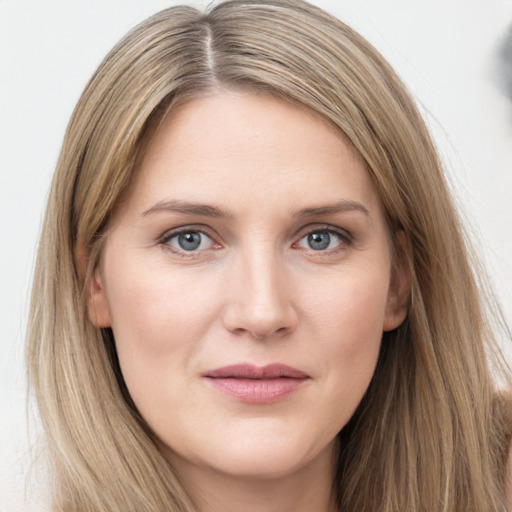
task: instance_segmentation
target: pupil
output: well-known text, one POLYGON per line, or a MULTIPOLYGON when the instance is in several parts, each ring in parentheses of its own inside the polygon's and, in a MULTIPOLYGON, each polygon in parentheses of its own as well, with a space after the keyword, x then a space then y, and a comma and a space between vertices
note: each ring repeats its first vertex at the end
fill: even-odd
POLYGON ((321 233, 312 233, 308 235, 308 242, 310 247, 315 250, 321 250, 325 249, 329 246, 330 242, 330 234, 325 232, 321 233))
POLYGON ((190 232, 186 233, 183 233, 178 236, 178 242, 180 246, 183 250, 190 251, 197 249, 200 245, 201 241, 201 235, 196 232, 190 232))

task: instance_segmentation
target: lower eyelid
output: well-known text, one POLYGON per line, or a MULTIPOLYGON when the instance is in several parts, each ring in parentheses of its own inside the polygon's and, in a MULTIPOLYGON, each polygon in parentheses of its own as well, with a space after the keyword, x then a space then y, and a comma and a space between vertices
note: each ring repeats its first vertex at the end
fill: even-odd
POLYGON ((158 239, 158 244, 164 249, 171 252, 176 255, 189 258, 194 258, 212 249, 219 248, 220 246, 212 236, 203 229, 185 228, 169 231, 158 239), (209 247, 187 251, 187 250, 174 245, 171 241, 183 233, 198 233, 202 236, 207 238, 209 247))

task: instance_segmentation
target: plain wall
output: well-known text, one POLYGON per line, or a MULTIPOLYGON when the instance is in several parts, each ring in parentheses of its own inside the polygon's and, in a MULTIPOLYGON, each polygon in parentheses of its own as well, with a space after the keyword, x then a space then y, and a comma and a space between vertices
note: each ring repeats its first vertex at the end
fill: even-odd
MULTIPOLYGON (((34 487, 29 487, 25 497, 25 480, 30 464, 23 362, 23 344, 30 280, 40 222, 52 173, 69 116, 85 84, 105 54, 126 31, 152 13, 179 2, 156 0, 90 0, 86 2, 72 2, 64 0, 0 0, 0 333, 0 512, 44 510, 43 498, 34 487)), ((512 317, 512 102, 505 94, 504 61, 499 59, 506 32, 512 24, 512 0, 431 0, 427 3, 407 0, 318 0, 312 2, 332 11, 366 36, 392 63, 420 103, 444 160, 454 192, 470 222, 476 248, 485 260, 509 322, 512 317)), ((187 2, 203 8, 206 2, 187 2)), ((38 432, 36 420, 31 430, 38 432)))

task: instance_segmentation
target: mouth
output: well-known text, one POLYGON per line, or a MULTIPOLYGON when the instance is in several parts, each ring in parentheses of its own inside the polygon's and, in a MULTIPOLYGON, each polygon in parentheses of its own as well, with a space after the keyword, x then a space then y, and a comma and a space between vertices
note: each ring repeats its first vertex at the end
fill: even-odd
POLYGON ((242 402, 256 404, 264 404, 276 402, 299 389, 310 377, 302 371, 284 364, 277 363, 260 367, 249 364, 241 364, 228 366, 209 371, 202 375, 216 390, 228 395, 242 402))

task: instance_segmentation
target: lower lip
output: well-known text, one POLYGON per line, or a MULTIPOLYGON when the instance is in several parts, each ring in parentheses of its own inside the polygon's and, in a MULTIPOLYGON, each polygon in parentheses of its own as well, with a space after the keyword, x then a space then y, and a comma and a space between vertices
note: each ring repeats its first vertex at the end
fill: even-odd
POLYGON ((307 379, 282 377, 281 378, 259 379, 229 378, 215 378, 207 377, 212 386, 223 393, 232 396, 240 401, 248 403, 261 404, 273 403, 282 399, 299 388, 307 379))

